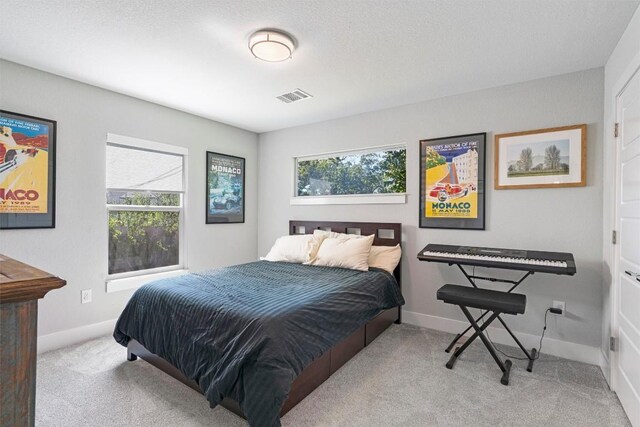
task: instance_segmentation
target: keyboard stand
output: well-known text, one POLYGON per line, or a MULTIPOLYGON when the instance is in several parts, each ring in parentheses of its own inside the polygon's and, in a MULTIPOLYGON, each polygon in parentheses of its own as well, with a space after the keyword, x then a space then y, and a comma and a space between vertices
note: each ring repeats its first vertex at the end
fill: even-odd
MULTIPOLYGON (((455 264, 461 271, 474 288, 478 288, 474 280, 482 280, 494 282, 507 283, 512 284, 512 286, 507 292, 511 292, 516 288, 530 276, 534 274, 534 271, 529 271, 522 277, 518 280, 509 280, 492 277, 477 276, 468 274, 464 269, 461 264, 455 264)), ((527 368, 527 372, 532 372, 534 361, 536 360, 537 350, 534 348, 529 352, 518 339, 506 324, 502 318, 498 315, 497 318, 513 339, 524 353, 529 360, 527 368)), ((458 334, 446 349, 445 352, 449 353, 459 339, 467 333, 472 328, 472 324, 462 332, 458 334)), ((486 316, 490 311, 484 311, 475 321, 476 324, 486 316)))

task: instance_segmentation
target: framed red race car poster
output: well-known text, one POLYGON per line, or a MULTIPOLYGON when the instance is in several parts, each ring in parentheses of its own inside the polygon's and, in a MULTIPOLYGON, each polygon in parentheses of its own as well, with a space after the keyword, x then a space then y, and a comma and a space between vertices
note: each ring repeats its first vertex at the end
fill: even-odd
POLYGON ((0 229, 41 228, 55 228, 55 167, 56 121, 0 110, 0 229))
POLYGON ((485 157, 486 133, 473 134, 423 140, 420 141, 420 190, 419 227, 424 228, 467 229, 485 230, 485 157))

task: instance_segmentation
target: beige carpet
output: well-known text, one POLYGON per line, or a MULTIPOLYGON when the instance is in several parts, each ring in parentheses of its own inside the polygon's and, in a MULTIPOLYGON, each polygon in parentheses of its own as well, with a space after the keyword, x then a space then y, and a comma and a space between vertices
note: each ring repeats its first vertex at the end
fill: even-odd
MULTIPOLYGON (((480 343, 474 343, 463 355, 452 371, 444 367, 449 356, 443 351, 452 335, 405 325, 394 325, 283 418, 282 426, 537 426, 626 426, 630 425, 614 393, 610 392, 598 367, 544 355, 536 362, 533 374, 525 371, 525 361, 514 361, 510 386, 500 385, 500 371, 480 343)), ((210 409, 204 397, 143 361, 126 362, 126 350, 108 337, 40 355, 38 361, 36 426, 246 426, 245 421, 222 408, 210 409)), ((516 352, 515 348, 501 347, 502 351, 516 352)))

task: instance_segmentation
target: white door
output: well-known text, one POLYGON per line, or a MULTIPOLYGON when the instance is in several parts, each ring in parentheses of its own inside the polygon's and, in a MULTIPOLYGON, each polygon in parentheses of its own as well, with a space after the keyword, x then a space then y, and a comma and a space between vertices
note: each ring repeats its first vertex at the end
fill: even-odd
POLYGON ((619 124, 617 176, 617 228, 619 232, 619 243, 616 255, 617 268, 616 268, 614 318, 614 333, 619 339, 618 352, 613 354, 612 360, 615 390, 633 426, 640 427, 640 71, 637 71, 617 99, 617 120, 619 124))

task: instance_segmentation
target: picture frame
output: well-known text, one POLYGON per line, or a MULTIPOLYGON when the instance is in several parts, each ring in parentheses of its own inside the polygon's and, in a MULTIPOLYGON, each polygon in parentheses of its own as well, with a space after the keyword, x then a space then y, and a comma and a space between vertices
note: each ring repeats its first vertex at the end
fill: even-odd
POLYGON ((56 172, 56 145, 57 121, 4 110, 0 110, 0 229, 32 229, 55 228, 56 188, 55 184, 56 172))
POLYGON ((420 140, 420 180, 419 228, 427 228, 479 230, 485 230, 485 179, 486 133, 477 133, 439 138, 420 140))
POLYGON ((220 224, 245 223, 245 158, 208 151, 206 151, 206 202, 205 206, 206 214, 206 224, 220 224))
POLYGON ((529 189, 575 187, 586 186, 587 160, 587 124, 582 124, 495 135, 495 161, 494 188, 498 190, 509 189, 529 189))

